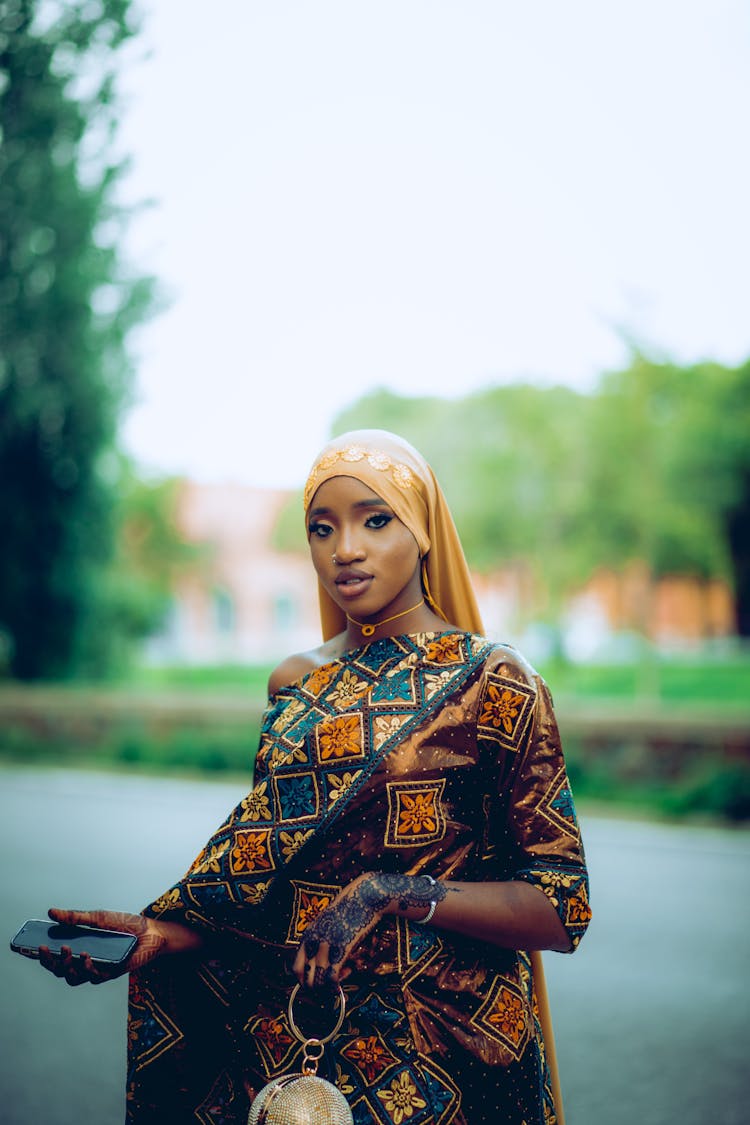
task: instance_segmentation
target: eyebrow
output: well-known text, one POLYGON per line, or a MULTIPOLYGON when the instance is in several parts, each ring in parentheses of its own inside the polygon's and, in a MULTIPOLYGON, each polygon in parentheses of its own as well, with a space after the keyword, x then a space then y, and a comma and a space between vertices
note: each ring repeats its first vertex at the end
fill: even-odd
MULTIPOLYGON (((375 496, 370 499, 355 502, 351 507, 355 510, 365 509, 382 506, 390 509, 390 505, 383 499, 375 496)), ((311 509, 309 515, 312 517, 324 515, 330 513, 330 508, 321 506, 311 509)))

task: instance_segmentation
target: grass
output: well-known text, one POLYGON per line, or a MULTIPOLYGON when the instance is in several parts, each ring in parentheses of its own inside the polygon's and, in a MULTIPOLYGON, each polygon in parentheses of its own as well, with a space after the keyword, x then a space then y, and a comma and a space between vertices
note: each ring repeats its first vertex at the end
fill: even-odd
POLYGON ((136 669, 125 679, 120 682, 122 686, 150 689, 188 689, 201 691, 218 690, 223 692, 231 690, 247 692, 265 698, 268 681, 273 665, 230 665, 142 667, 136 669))
POLYGON ((653 660, 640 663, 611 665, 607 664, 576 665, 561 661, 554 662, 539 669, 556 695, 584 699, 645 699, 666 702, 743 705, 750 708, 750 657, 743 656, 735 659, 711 660, 653 660))
POLYGON ((142 722, 131 720, 122 724, 114 724, 94 738, 82 737, 70 726, 61 725, 43 738, 22 723, 4 724, 0 737, 0 760, 17 764, 39 764, 133 770, 145 772, 202 774, 235 773, 250 776, 258 742, 259 726, 250 722, 246 727, 175 725, 167 730, 154 729, 142 722))

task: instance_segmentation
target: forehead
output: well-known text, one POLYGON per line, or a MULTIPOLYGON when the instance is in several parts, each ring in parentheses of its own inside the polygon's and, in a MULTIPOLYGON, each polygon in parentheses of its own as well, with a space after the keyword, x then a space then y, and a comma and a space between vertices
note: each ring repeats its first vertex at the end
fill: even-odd
POLYGON ((309 511, 311 515, 321 511, 326 511, 371 505, 383 507, 388 507, 388 503, 369 486, 355 477, 341 475, 329 478, 319 486, 315 492, 311 501, 309 511))

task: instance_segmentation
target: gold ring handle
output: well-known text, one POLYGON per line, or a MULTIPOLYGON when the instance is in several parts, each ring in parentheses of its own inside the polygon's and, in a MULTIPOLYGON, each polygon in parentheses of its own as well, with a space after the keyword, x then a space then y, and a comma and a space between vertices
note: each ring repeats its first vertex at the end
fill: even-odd
POLYGON ((342 986, 338 983, 338 1000, 340 1009, 337 1021, 333 1029, 327 1036, 322 1038, 314 1037, 309 1039, 302 1035, 295 1022, 293 1014, 293 1005, 301 986, 298 982, 292 990, 289 1001, 288 1012, 289 1023, 294 1034, 300 1042, 305 1043, 326 1044, 337 1034, 343 1023, 345 1012, 345 996, 342 986))

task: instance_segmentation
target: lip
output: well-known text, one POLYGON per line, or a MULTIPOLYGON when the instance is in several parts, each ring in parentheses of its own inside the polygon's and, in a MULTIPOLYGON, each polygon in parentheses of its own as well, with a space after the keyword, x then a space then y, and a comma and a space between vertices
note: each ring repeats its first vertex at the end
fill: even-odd
POLYGON ((335 583, 338 593, 345 598, 352 598, 360 596, 369 586, 373 579, 372 575, 352 568, 348 568, 339 572, 335 579, 335 583))

